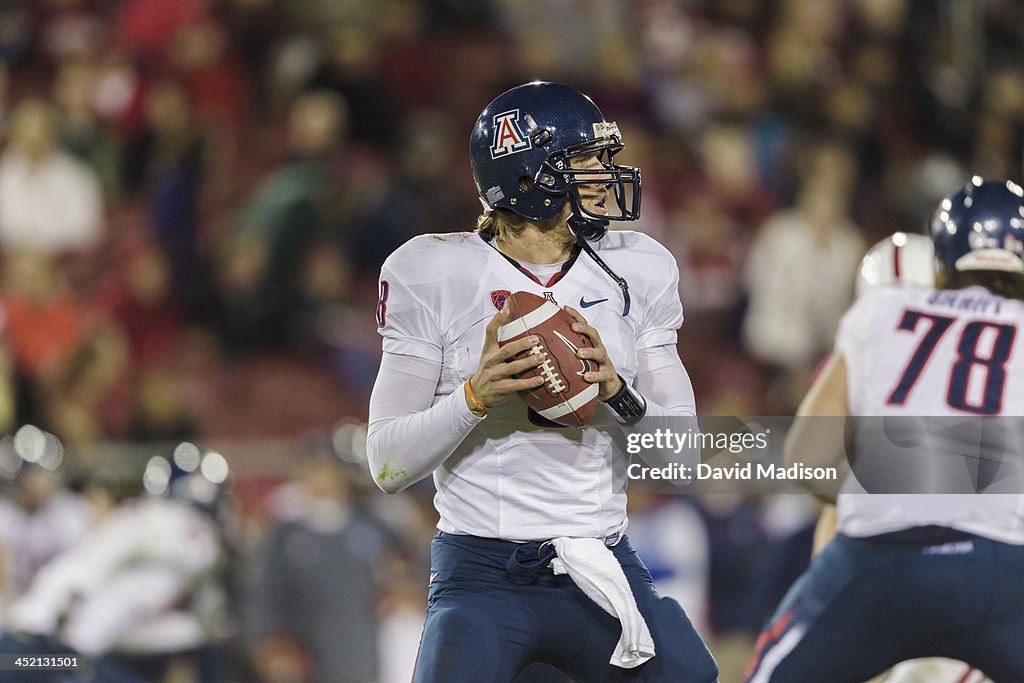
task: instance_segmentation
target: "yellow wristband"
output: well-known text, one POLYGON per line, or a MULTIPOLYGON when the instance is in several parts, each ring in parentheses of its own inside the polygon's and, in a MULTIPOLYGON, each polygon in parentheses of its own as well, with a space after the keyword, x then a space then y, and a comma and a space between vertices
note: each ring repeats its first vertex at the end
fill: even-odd
POLYGON ((477 398, 474 393, 469 380, 464 383, 464 390, 466 401, 471 412, 478 417, 483 417, 488 412, 489 408, 477 398))

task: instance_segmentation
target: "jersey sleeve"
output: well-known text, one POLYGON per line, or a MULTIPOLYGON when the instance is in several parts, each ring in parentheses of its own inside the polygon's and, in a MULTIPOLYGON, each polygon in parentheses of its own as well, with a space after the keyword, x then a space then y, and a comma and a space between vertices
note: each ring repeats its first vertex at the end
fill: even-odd
POLYGON ((636 345, 637 351, 676 343, 678 330, 683 323, 683 310, 679 294, 679 271, 674 257, 666 250, 662 249, 664 260, 657 272, 665 273, 665 280, 652 290, 650 299, 646 307, 637 339, 636 345))
POLYGON ((866 364, 870 363, 873 332, 872 326, 876 324, 876 313, 882 299, 886 293, 883 289, 875 292, 870 292, 857 300, 844 315, 839 324, 835 339, 835 351, 843 356, 847 373, 847 399, 850 409, 862 408, 863 393, 858 379, 866 375, 866 364))
POLYGON ((427 282, 417 282, 416 264, 412 263, 399 251, 388 258, 382 267, 379 283, 379 298, 376 314, 378 331, 382 336, 383 352, 422 358, 441 364, 443 344, 441 332, 436 318, 437 308, 429 303, 431 288, 427 282))

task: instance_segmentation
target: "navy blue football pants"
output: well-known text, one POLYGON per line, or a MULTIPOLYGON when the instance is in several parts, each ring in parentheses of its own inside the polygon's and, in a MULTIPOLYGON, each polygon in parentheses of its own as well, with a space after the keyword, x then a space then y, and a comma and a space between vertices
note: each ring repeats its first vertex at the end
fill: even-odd
POLYGON ((636 669, 621 669, 608 662, 621 633, 620 623, 587 597, 566 575, 556 576, 547 566, 553 554, 550 544, 519 544, 493 539, 441 533, 434 538, 431 549, 432 563, 426 622, 417 661, 413 683, 532 683, 536 666, 517 680, 517 676, 532 663, 543 662, 582 682, 629 681, 688 683, 709 683, 717 680, 718 670, 714 659, 677 602, 657 595, 649 573, 624 536, 611 550, 620 563, 655 642, 656 656, 636 669))
POLYGON ((880 536, 855 538, 839 534, 813 561, 806 573, 794 584, 760 638, 747 678, 750 683, 857 682, 868 680, 904 660, 933 655, 966 661, 997 682, 1024 681, 1024 647, 1020 644, 1024 628, 1024 548, 940 527, 922 527, 880 536))

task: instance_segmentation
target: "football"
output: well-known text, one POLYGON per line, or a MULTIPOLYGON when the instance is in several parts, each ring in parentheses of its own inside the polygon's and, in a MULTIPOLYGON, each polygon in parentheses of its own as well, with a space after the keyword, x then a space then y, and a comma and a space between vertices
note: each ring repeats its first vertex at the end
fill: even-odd
POLYGON ((587 337, 572 330, 573 318, 556 304, 544 298, 525 291, 517 291, 510 295, 505 304, 509 310, 509 320, 498 329, 498 344, 503 345, 528 335, 537 335, 541 341, 529 350, 520 354, 519 358, 541 353, 545 360, 541 365, 521 374, 520 378, 539 376, 544 378, 544 384, 532 391, 520 393, 525 403, 544 419, 565 427, 581 427, 589 424, 594 415, 599 389, 597 384, 588 382, 583 377, 584 373, 596 368, 596 363, 576 357, 577 349, 592 345, 587 337))

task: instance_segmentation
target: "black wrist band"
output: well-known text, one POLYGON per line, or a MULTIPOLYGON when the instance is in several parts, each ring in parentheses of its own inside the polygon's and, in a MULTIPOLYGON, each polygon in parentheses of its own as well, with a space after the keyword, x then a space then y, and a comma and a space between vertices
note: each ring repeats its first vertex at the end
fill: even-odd
POLYGON ((630 426, 634 425, 642 419, 646 413, 647 405, 644 397, 630 387, 624 379, 620 376, 621 387, 617 393, 604 401, 617 415, 620 422, 625 425, 630 426))

